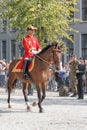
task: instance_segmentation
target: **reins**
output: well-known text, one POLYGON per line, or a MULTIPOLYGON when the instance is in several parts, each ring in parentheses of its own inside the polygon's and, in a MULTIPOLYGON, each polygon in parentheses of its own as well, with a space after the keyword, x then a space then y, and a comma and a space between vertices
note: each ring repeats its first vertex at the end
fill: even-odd
POLYGON ((50 65, 50 63, 39 56, 37 54, 36 57, 37 57, 41 60, 49 65, 50 65))
POLYGON ((49 62, 40 57, 41 56, 36 55, 38 58, 49 65, 49 69, 52 69, 54 71, 57 69, 52 66, 51 65, 49 62))
MULTIPOLYGON (((38 55, 35 56, 37 57, 41 60, 49 65, 50 65, 50 63, 44 59, 42 58, 38 55)), ((56 49, 53 50, 56 51, 56 49)), ((58 50, 58 52, 59 52, 59 51, 58 50)))

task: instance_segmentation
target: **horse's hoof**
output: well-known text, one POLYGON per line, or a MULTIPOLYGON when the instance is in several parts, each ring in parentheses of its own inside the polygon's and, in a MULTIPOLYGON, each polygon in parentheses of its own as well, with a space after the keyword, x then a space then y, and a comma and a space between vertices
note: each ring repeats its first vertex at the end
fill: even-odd
POLYGON ((38 103, 34 102, 33 101, 32 106, 36 106, 37 104, 38 103))
POLYGON ((27 110, 30 111, 31 111, 31 110, 30 106, 27 106, 27 110))
POLYGON ((11 108, 11 105, 9 103, 8 108, 11 108))
POLYGON ((40 108, 39 113, 43 113, 44 111, 45 110, 41 109, 40 108))
POLYGON ((39 113, 43 113, 42 109, 41 111, 40 109, 39 113))

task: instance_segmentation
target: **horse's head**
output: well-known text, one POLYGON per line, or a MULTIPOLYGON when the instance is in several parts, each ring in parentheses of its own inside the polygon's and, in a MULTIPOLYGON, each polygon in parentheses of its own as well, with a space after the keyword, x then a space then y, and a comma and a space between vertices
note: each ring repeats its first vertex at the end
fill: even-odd
POLYGON ((60 67, 60 54, 61 54, 61 50, 58 48, 58 46, 57 46, 58 44, 54 43, 53 44, 49 45, 46 46, 45 48, 42 49, 42 51, 39 53, 39 55, 36 56, 44 62, 48 64, 50 64, 52 65, 55 64, 56 67, 59 68, 60 67), (40 56, 39 56, 40 55, 40 56))
POLYGON ((58 44, 52 44, 51 54, 50 52, 51 55, 50 58, 51 63, 55 65, 57 69, 60 69, 60 59, 61 53, 61 49, 58 48, 58 44))

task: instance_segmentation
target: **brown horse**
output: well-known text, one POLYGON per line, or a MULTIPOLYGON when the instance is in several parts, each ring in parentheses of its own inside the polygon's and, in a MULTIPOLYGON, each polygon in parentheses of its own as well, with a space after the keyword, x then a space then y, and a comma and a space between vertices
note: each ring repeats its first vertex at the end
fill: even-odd
POLYGON ((46 95, 46 83, 49 77, 50 73, 49 74, 49 69, 50 63, 52 63, 56 65, 58 68, 60 63, 59 58, 59 53, 61 53, 57 46, 57 44, 51 44, 53 45, 48 45, 43 49, 42 50, 39 54, 35 55, 35 63, 33 68, 31 72, 30 73, 33 80, 30 79, 26 80, 23 79, 23 75, 21 71, 19 72, 14 72, 12 71, 14 67, 15 65, 16 67, 16 65, 20 59, 16 59, 12 61, 9 67, 8 80, 8 88, 7 86, 8 94, 8 107, 11 108, 10 99, 11 89, 12 91, 13 85, 16 79, 18 79, 22 81, 23 85, 23 92, 24 98, 27 106, 27 110, 28 108, 30 111, 30 106, 28 101, 27 92, 27 84, 30 84, 32 82, 35 84, 37 92, 38 100, 38 102, 39 112, 43 112, 43 110, 41 104, 44 99, 46 95))

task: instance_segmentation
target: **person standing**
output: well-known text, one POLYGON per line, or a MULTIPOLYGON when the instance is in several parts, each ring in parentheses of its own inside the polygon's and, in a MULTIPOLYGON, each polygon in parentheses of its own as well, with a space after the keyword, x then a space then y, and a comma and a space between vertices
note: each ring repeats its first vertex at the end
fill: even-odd
POLYGON ((72 55, 72 56, 69 62, 68 62, 70 69, 70 83, 71 89, 73 93, 71 96, 71 97, 75 97, 77 94, 77 83, 76 72, 79 62, 77 59, 76 55, 72 55))
POLYGON ((87 60, 85 60, 86 67, 85 74, 85 92, 87 95, 87 60))
POLYGON ((23 36, 22 43, 22 45, 25 51, 24 50, 23 61, 23 77, 26 81, 27 80, 30 74, 28 71, 28 66, 32 60, 33 56, 41 51, 41 48, 37 38, 35 37, 34 36, 35 30, 38 29, 31 25, 28 25, 27 30, 28 36, 27 34, 24 38, 23 36))
POLYGON ((33 95, 34 91, 34 84, 32 83, 28 85, 28 94, 26 95, 33 95))
POLYGON ((78 99, 83 99, 84 97, 84 86, 83 75, 85 75, 86 66, 85 62, 83 58, 80 58, 80 62, 78 66, 78 68, 76 72, 78 73, 76 74, 78 82, 77 86, 78 94, 78 99))
POLYGON ((5 64, 4 60, 0 60, 0 86, 6 85, 5 84, 5 75, 6 63, 5 64))
POLYGON ((64 65, 64 69, 65 73, 64 81, 65 87, 66 85, 69 89, 70 85, 70 80, 69 76, 70 78, 69 74, 70 70, 68 63, 67 65, 67 61, 64 65))

